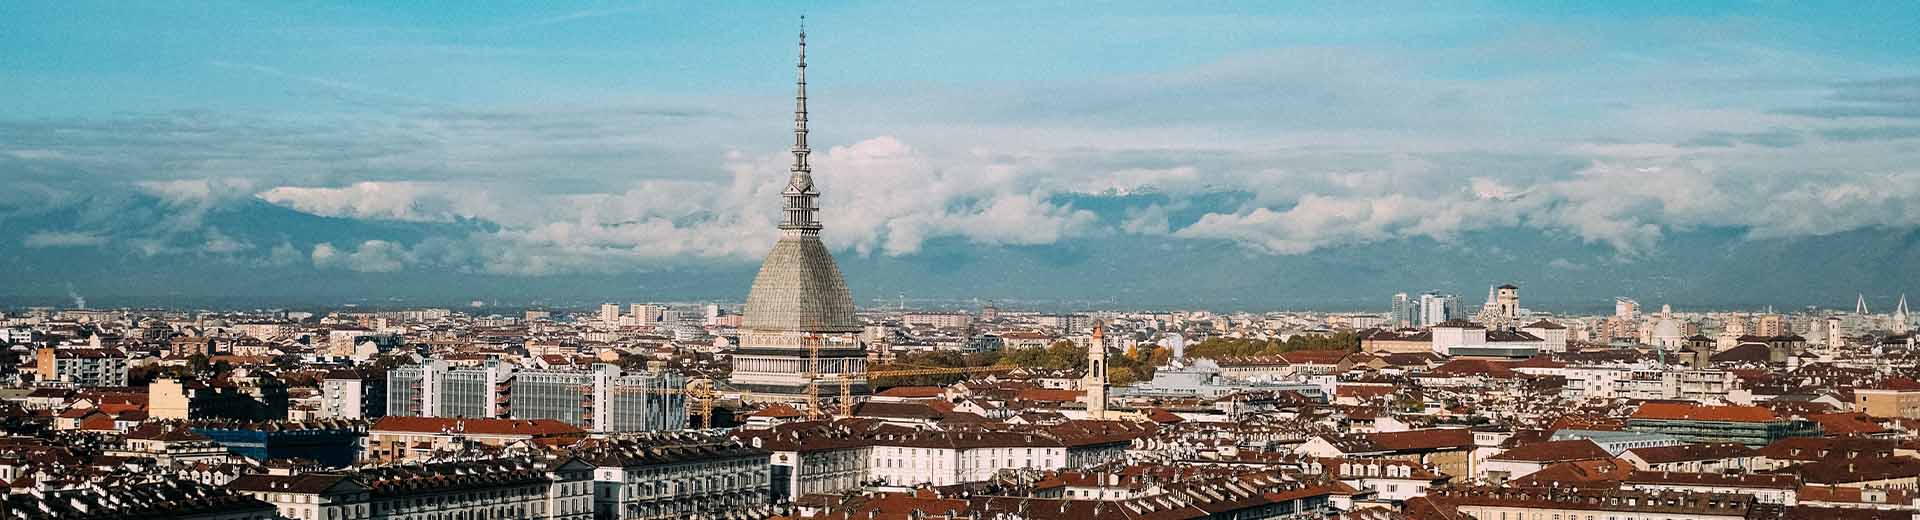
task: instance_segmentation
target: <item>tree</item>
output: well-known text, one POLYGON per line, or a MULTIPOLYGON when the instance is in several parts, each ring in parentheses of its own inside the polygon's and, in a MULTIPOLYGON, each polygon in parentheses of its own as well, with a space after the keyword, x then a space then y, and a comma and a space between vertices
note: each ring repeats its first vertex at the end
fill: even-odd
POLYGON ((1062 369, 1071 369, 1083 367, 1088 364, 1088 357, 1086 349, 1068 340, 1062 340, 1056 342, 1047 348, 1045 368, 1062 369))

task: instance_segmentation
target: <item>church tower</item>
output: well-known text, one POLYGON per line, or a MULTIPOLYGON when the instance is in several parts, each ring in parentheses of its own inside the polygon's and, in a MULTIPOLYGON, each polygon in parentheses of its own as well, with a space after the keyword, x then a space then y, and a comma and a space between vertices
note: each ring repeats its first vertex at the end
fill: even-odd
POLYGON ((1104 339, 1104 322, 1095 321, 1088 349, 1088 370, 1082 385, 1086 394, 1088 418, 1094 420, 1105 420, 1107 416, 1107 395, 1109 388, 1107 356, 1107 349, 1104 339))
POLYGON ((739 345, 729 383, 734 387, 752 392, 756 397, 783 400, 810 400, 822 389, 847 388, 852 396, 868 395, 866 351, 856 338, 863 328, 856 317, 852 298, 833 257, 819 238, 822 226, 816 216, 819 191, 811 175, 806 83, 806 35, 803 23, 799 36, 792 165, 783 194, 783 220, 779 225, 780 237, 768 254, 753 283, 743 313, 739 345))
POLYGON ((1500 316, 1510 322, 1518 319, 1519 303, 1518 287, 1512 284, 1503 284, 1497 288, 1496 300, 1500 316))

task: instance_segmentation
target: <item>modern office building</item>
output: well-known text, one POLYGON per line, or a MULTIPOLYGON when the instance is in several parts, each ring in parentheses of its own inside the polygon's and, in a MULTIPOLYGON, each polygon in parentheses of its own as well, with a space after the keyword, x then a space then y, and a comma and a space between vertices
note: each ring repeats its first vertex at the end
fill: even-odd
POLYGON ((1713 406, 1684 403, 1650 402, 1641 405, 1628 419, 1627 426, 1630 431, 1672 435, 1690 443, 1716 443, 1735 442, 1755 447, 1764 446, 1780 439, 1794 437, 1815 437, 1821 434, 1820 424, 1807 420, 1782 417, 1765 408, 1753 406, 1713 406))
POLYGON ((363 438, 366 434, 366 423, 358 421, 336 420, 318 420, 302 422, 280 421, 255 422, 215 421, 195 421, 188 427, 193 431, 208 438, 232 452, 256 461, 266 461, 272 459, 303 459, 312 460, 329 467, 344 467, 352 464, 359 458, 363 438))
POLYGON ((1429 292, 1421 295, 1419 302, 1420 326, 1431 326, 1461 317, 1458 307, 1458 297, 1433 292, 1429 292))
POLYGON ((420 365, 393 369, 388 374, 387 415, 419 417, 549 419, 596 432, 621 432, 683 429, 686 425, 685 377, 672 371, 625 374, 615 365, 601 364, 589 369, 520 369, 509 363, 490 363, 482 367, 450 369, 443 361, 436 360, 420 365))
POLYGON ((1420 313, 1417 301, 1411 299, 1407 293, 1396 293, 1393 297, 1389 316, 1390 328, 1404 328, 1413 327, 1419 324, 1420 313))
POLYGON ((552 419, 595 432, 625 432, 681 429, 687 425, 687 412, 684 393, 685 378, 677 373, 669 372, 623 375, 617 366, 602 364, 588 370, 528 370, 517 373, 512 384, 510 415, 516 419, 552 419))
POLYGON ((513 364, 490 361, 480 367, 464 368, 451 368, 442 360, 433 360, 419 365, 396 368, 389 371, 387 393, 387 415, 395 416, 492 418, 505 416, 511 393, 511 383, 515 368, 513 364))

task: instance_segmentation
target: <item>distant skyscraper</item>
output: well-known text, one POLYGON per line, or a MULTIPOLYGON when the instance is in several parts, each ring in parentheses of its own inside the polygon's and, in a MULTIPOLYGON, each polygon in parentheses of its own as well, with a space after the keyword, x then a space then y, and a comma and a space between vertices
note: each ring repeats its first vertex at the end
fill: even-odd
POLYGON ((1784 336, 1791 332, 1787 329, 1785 317, 1778 314, 1768 313, 1758 317, 1755 322, 1754 333, 1759 336, 1773 337, 1784 336))
POLYGON ((1638 302, 1632 299, 1624 297, 1616 297, 1615 302, 1615 309, 1614 318, 1621 320, 1634 320, 1638 318, 1639 306, 1638 302))
POLYGON ((1409 298, 1408 293, 1396 293, 1393 297, 1390 315, 1390 326, 1397 328, 1413 327, 1419 319, 1417 303, 1409 298))
POLYGON ((1421 326, 1432 326, 1454 318, 1460 317, 1458 310, 1458 298, 1454 296, 1431 292, 1420 295, 1419 307, 1421 326))
POLYGON ((621 314, 619 305, 615 303, 604 303, 600 308, 599 318, 601 322, 610 323, 616 323, 619 321, 621 314))
POLYGON ((836 390, 843 380, 854 395, 870 394, 866 379, 866 351, 856 338, 863 328, 855 316, 853 300, 833 257, 820 240, 821 224, 815 217, 819 192, 813 181, 809 159, 806 94, 805 31, 801 30, 792 164, 788 186, 783 190, 785 220, 778 226, 782 234, 768 255, 754 281, 744 309, 739 348, 734 357, 734 366, 730 381, 734 387, 753 391, 757 397, 796 400, 805 399, 815 383, 836 390))
POLYGON ((659 321, 663 306, 655 304, 644 304, 636 303, 630 305, 631 313, 634 317, 635 321, 642 325, 649 325, 659 321))

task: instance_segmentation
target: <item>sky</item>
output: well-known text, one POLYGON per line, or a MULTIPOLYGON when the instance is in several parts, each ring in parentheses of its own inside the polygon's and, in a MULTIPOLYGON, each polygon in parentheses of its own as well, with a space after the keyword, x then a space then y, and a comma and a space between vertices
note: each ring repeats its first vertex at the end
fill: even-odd
POLYGON ((1056 295, 1118 305, 1369 305, 1396 290, 1470 293, 1517 278, 1551 301, 1601 301, 1623 292, 1693 304, 1850 304, 1855 293, 1891 297, 1918 281, 1920 209, 1920 6, 1905 2, 1248 3, 1008 2, 468 3, 57 2, 0 3, 0 259, 0 304, 66 302, 82 294, 118 304, 231 298, 263 303, 392 298, 410 301, 738 298, 773 238, 790 134, 797 19, 807 16, 812 132, 827 240, 862 301, 908 297, 1047 300, 1056 295), (1713 274, 1749 269, 1754 257, 1777 265, 1762 283, 1727 283, 1713 274))

